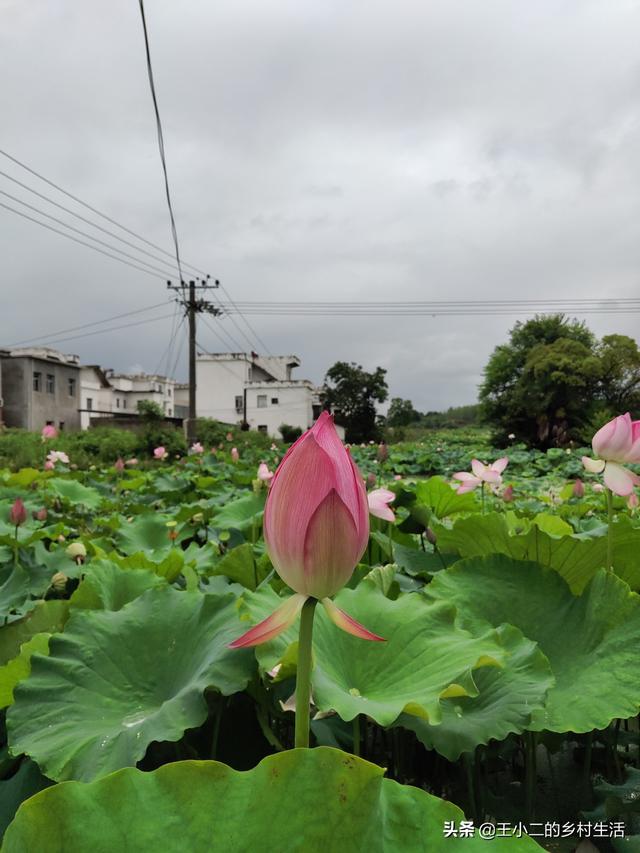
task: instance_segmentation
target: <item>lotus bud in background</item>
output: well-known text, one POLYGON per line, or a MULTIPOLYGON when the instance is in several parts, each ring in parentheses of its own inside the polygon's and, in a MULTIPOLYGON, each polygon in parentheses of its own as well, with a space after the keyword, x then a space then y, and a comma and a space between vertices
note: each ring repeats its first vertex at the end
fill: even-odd
POLYGON ((264 510, 264 537, 268 553, 278 574, 294 592, 274 613, 231 644, 235 648, 256 645, 273 639, 293 624, 308 598, 319 599, 332 621, 345 631, 365 639, 382 640, 338 608, 330 598, 347 583, 366 547, 369 535, 368 503, 364 482, 349 453, 342 444, 335 429, 332 416, 325 410, 312 427, 290 447, 274 475, 264 510))
POLYGON ((627 501, 627 505, 630 510, 635 510, 638 506, 640 504, 640 500, 635 492, 632 492, 629 496, 627 501))
POLYGON ((33 518, 38 521, 46 521, 48 513, 46 508, 41 508, 41 509, 33 512, 33 518))
POLYGON ((395 515, 388 505, 395 500, 396 495, 388 489, 381 488, 370 492, 367 497, 369 510, 370 514, 385 521, 395 522, 395 515))
POLYGON ((574 483, 573 488, 573 496, 577 498, 583 498, 585 491, 584 482, 579 478, 577 478, 574 483))
POLYGON ((425 536, 427 540, 431 545, 435 546, 437 542, 437 537, 434 531, 430 527, 426 527, 425 536))
POLYGON ((128 467, 132 467, 138 464, 138 462, 137 458, 131 458, 125 461, 125 465, 128 467))
POLYGON ((388 457, 388 450, 387 446, 383 441, 378 445, 377 454, 377 458, 379 462, 383 462, 387 461, 388 457))
POLYGON ((512 502, 514 498, 514 489, 513 484, 508 484, 503 491, 502 497, 505 502, 512 502))
POLYGON ((66 549, 65 553, 70 557, 78 564, 84 563, 87 553, 85 545, 80 542, 72 542, 66 549))
POLYGON ((189 453, 192 455, 204 454, 204 449, 203 445, 199 442, 195 442, 191 447, 189 453))
POLYGON ((119 457, 114 464, 114 468, 117 473, 121 473, 124 469, 125 468, 125 464, 124 460, 120 457, 119 457))
POLYGON ((367 488, 371 489, 376 485, 376 481, 377 479, 375 473, 371 472, 367 475, 366 482, 366 484, 367 488))
POLYGON ((257 476, 259 480, 268 484, 272 481, 274 474, 269 470, 268 466, 265 462, 261 462, 258 467, 257 476))
POLYGON ((27 512, 24 503, 21 498, 16 498, 9 512, 9 522, 17 528, 19 526, 26 522, 27 518, 27 512))
POLYGON ((635 486, 640 485, 640 477, 633 472, 624 467, 624 463, 640 463, 640 420, 632 422, 630 414, 626 413, 613 419, 596 432, 592 440, 592 446, 596 459, 585 456, 581 459, 586 470, 592 473, 603 473, 605 486, 616 495, 625 497, 631 494, 635 486))
POLYGON ((239 460, 240 456, 239 452, 236 447, 232 447, 230 455, 231 455, 231 459, 233 463, 237 463, 239 460))
POLYGON ((52 460, 47 459, 44 464, 44 470, 52 470, 56 467, 55 466, 52 460))
POLYGON ((48 424, 43 427, 41 432, 42 440, 45 441, 57 438, 58 432, 56 428, 52 424, 48 424))
POLYGON ((226 435, 226 439, 229 443, 230 442, 233 440, 233 434, 230 432, 229 431, 226 435))
POLYGON ((159 446, 154 449, 153 454, 154 458, 158 460, 165 460, 169 455, 164 446, 159 446))

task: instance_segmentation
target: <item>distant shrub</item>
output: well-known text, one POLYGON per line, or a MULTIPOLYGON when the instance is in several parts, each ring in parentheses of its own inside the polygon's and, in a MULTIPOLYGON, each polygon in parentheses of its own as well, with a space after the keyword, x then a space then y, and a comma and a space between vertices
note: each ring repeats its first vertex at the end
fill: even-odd
POLYGON ((288 443, 292 443, 298 439, 302 434, 302 429, 299 427, 295 427, 286 424, 282 424, 279 428, 280 433, 284 442, 288 443))

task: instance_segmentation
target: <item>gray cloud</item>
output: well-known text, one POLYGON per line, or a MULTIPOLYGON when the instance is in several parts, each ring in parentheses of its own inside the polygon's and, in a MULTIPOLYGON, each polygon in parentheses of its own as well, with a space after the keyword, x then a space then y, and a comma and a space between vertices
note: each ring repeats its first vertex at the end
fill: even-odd
MULTIPOLYGON (((326 3, 188 0, 180 5, 163 0, 148 5, 147 13, 176 214, 184 257, 222 279, 235 299, 403 299, 636 296, 640 263, 640 63, 637 52, 640 5, 630 0, 540 0, 534 4, 464 0, 326 3)), ((170 242, 137 6, 124 0, 90 3, 3 0, 0 39, 2 146, 62 185, 170 250, 170 242)), ((485 359, 518 317, 250 318, 273 352, 298 352, 304 363, 299 373, 318 381, 337 358, 387 367, 392 394, 410 397, 422 409, 472 401, 485 359)), ((3 304, 0 339, 8 343, 158 302, 166 295, 164 285, 0 210, 3 304)), ((170 320, 60 344, 89 361, 123 369, 136 362, 153 371, 167 347, 170 320)), ((599 315, 586 318, 597 333, 637 333, 637 316, 599 315)), ((224 347, 204 326, 201 343, 216 350, 224 347)), ((0 168, 24 180, 24 174, 0 157, 0 168)), ((239 337, 227 318, 220 325, 239 337)), ((176 370, 184 376, 184 349, 176 370)))

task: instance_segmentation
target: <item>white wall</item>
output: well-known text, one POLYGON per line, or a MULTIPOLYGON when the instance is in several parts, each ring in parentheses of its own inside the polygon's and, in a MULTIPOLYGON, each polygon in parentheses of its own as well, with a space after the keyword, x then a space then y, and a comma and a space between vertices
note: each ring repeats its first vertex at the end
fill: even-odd
POLYGON ((236 409, 236 397, 242 397, 245 383, 248 378, 249 363, 245 360, 239 359, 230 359, 226 361, 208 359, 206 355, 197 359, 196 366, 196 390, 197 416, 219 420, 225 423, 234 424, 242 421, 243 413, 242 404, 236 409))
POLYGON ((312 401, 313 391, 311 383, 291 382, 257 383, 249 383, 247 387, 247 420, 250 425, 251 429, 258 429, 262 426, 266 426, 268 434, 274 437, 280 437, 279 426, 285 424, 300 428, 304 431, 312 425, 313 421, 312 401), (258 397, 266 397, 266 407, 258 407, 258 397), (277 399, 277 403, 272 403, 273 399, 277 399))

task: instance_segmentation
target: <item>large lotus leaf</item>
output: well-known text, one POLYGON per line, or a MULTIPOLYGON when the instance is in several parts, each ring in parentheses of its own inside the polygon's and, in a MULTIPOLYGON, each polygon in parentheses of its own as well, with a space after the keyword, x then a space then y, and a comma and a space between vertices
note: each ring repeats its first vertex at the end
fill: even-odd
POLYGON ((52 783, 41 774, 37 764, 25 758, 20 764, 19 768, 10 778, 0 781, 0 840, 13 819, 18 808, 22 802, 52 783))
POLYGON ((129 522, 124 522, 121 528, 117 531, 116 540, 120 549, 127 555, 131 555, 141 552, 153 551, 165 555, 174 545, 169 536, 170 531, 167 525, 167 521, 171 520, 169 516, 164 516, 153 513, 146 513, 138 516, 129 522))
POLYGON ((90 562, 87 568, 87 573, 71 597, 70 605, 85 609, 101 609, 117 611, 149 589, 166 585, 166 580, 151 572, 143 569, 123 569, 105 559, 90 562))
POLYGON ((335 599, 337 605, 371 630, 385 638, 386 642, 370 642, 349 635, 337 628, 327 617, 323 609, 318 608, 314 640, 315 664, 312 675, 314 702, 322 711, 335 710, 345 720, 351 720, 358 714, 366 714, 381 725, 390 725, 405 711, 437 724, 441 717, 440 702, 445 696, 477 695, 473 671, 482 666, 500 666, 506 654, 492 629, 476 637, 455 625, 455 609, 447 604, 429 605, 420 595, 408 594, 391 601, 371 583, 362 583, 354 590, 344 589, 335 599))
POLYGON ((69 602, 65 600, 39 601, 32 611, 23 618, 4 627, 0 631, 0 665, 4 665, 19 654, 21 646, 37 634, 42 632, 53 633, 61 631, 68 617, 69 602))
POLYGON ((541 712, 544 707, 548 690, 555 683, 549 662, 534 642, 524 637, 520 631, 511 625, 503 625, 498 630, 498 635, 507 655, 504 668, 482 667, 473 673, 479 693, 476 697, 460 697, 441 700, 442 718, 440 725, 432 726, 427 721, 404 713, 395 724, 414 731, 423 744, 428 748, 436 750, 450 760, 455 762, 463 752, 472 752, 479 744, 487 744, 491 739, 502 740, 510 733, 521 733, 529 727, 534 713, 541 712))
MULTIPOLYGON (((554 536, 523 520, 521 533, 514 533, 503 515, 490 514, 485 516, 477 515, 458 519, 451 529, 438 527, 438 545, 441 550, 457 553, 463 558, 489 555, 495 553, 505 554, 520 560, 531 560, 554 569, 567 581, 574 593, 580 593, 599 569, 605 567, 607 550, 606 527, 599 536, 554 536)), ((640 528, 635 528, 625 519, 620 519, 614 526, 614 571, 635 590, 640 590, 640 562, 637 558, 640 547, 640 528)))
POLYGON ((48 642, 51 635, 47 633, 39 633, 23 644, 18 655, 0 668, 0 708, 5 708, 13 703, 13 692, 18 683, 26 678, 31 672, 31 656, 35 653, 48 654, 48 642))
POLYGON ((231 550, 210 569, 210 575, 224 575, 232 581, 238 582, 248 589, 255 590, 259 582, 265 578, 265 572, 258 567, 252 543, 244 543, 231 550))
POLYGON ((102 496, 96 489, 86 486, 79 482, 72 480, 60 479, 56 478, 49 481, 49 488, 57 495, 71 504, 76 505, 83 505, 89 509, 95 510, 99 507, 103 500, 102 496))
POLYGON ((212 525, 218 529, 228 529, 233 528, 243 532, 260 523, 265 501, 264 493, 246 495, 229 502, 212 517, 212 525))
POLYGON ((614 574, 603 570, 597 573, 582 595, 575 596, 558 573, 534 563, 517 561, 501 555, 467 559, 438 574, 425 590, 424 595, 433 602, 446 602, 457 607, 463 624, 478 626, 512 624, 537 643, 549 660, 557 684, 549 691, 545 714, 530 728, 566 732, 583 732, 604 728, 615 718, 627 718, 637 713, 640 706, 640 672, 637 664, 640 641, 640 597, 614 574))
MULTIPOLYGON (((127 768, 91 784, 70 783, 46 789, 23 804, 5 835, 4 853, 71 853, 161 850, 165 853, 240 853, 245 850, 266 853, 321 851, 325 853, 424 853, 455 853, 459 851, 486 853, 488 842, 476 836, 469 838, 443 837, 445 820, 457 825, 465 817, 456 806, 412 786, 404 786, 383 777, 384 769, 331 747, 291 750, 267 757, 251 771, 240 772, 214 761, 189 761, 170 763, 149 774, 127 768)), ((541 849, 527 836, 494 839, 490 847, 514 853, 541 849)))
POLYGON ((28 573, 19 565, 8 564, 0 569, 0 624, 6 624, 21 618, 27 612, 35 607, 36 602, 30 599, 31 580, 28 573))
POLYGON ((74 779, 89 780, 122 767, 135 765, 152 741, 178 740, 186 729, 200 725, 208 714, 202 691, 211 685, 226 696, 243 689, 251 677, 255 665, 250 651, 229 649, 227 645, 240 630, 233 595, 220 596, 181 592, 168 588, 151 589, 119 611, 73 611, 63 634, 51 636, 49 657, 33 656, 31 676, 14 690, 14 704, 7 714, 8 738, 12 754, 26 753, 36 760, 45 774, 55 780, 74 779))
POLYGON ((137 552, 125 557, 113 552, 107 555, 109 560, 124 569, 140 570, 145 569, 153 572, 171 583, 178 577, 184 568, 186 552, 179 548, 172 547, 167 551, 155 551, 137 552))

